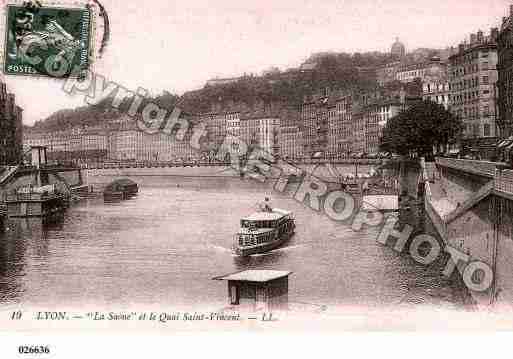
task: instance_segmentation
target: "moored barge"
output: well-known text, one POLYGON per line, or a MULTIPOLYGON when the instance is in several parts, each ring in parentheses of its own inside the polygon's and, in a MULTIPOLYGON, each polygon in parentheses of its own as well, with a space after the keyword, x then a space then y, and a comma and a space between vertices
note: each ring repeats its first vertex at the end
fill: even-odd
POLYGON ((56 190, 55 185, 49 185, 45 186, 37 187, 30 186, 18 189, 6 194, 5 201, 7 212, 8 218, 40 217, 44 218, 61 213, 68 207, 68 197, 67 195, 56 190))
POLYGON ((112 201, 123 200, 128 199, 138 194, 138 185, 133 181, 124 177, 123 179, 118 179, 110 183, 105 189, 103 193, 104 199, 106 201, 112 201))

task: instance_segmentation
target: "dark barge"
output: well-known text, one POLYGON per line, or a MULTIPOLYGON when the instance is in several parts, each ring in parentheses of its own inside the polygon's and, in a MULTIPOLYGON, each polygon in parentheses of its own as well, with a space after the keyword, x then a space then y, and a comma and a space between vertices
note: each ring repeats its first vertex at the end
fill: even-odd
POLYGON ((122 179, 118 179, 112 182, 104 189, 103 195, 105 201, 113 201, 130 199, 138 193, 138 185, 133 181, 129 179, 124 178, 122 179))

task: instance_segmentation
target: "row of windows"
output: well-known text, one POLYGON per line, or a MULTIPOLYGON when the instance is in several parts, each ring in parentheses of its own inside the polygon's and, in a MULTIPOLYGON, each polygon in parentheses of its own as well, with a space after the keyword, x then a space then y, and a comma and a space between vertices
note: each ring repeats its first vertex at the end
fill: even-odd
POLYGON ((238 115, 240 114, 236 113, 234 114, 227 114, 225 118, 229 121, 233 120, 238 121, 240 116, 238 115))
POLYGON ((347 102, 348 103, 343 102, 345 103, 337 103, 337 110, 340 112, 344 111, 347 112, 351 110, 351 103, 347 102))
POLYGON ((479 57, 484 58, 488 58, 489 56, 489 50, 487 49, 483 49, 485 50, 481 50, 481 56, 479 56, 479 52, 477 51, 472 52, 465 55, 466 56, 459 57, 455 59, 452 61, 453 65, 462 65, 466 63, 470 63, 474 61, 475 60, 479 59, 479 57))
POLYGON ((401 80, 414 77, 423 77, 425 73, 425 70, 412 70, 414 71, 401 72, 397 74, 397 79, 400 80, 401 80))
POLYGON ((441 96, 435 95, 437 96, 432 96, 426 97, 431 101, 440 104, 445 104, 447 99, 448 102, 450 99, 450 95, 444 96, 446 95, 439 95, 441 96))
POLYGON ((453 96, 448 98, 450 102, 452 99, 452 103, 457 105, 458 104, 463 104, 464 102, 468 102, 476 100, 478 100, 481 92, 482 97, 488 97, 490 94, 490 90, 485 90, 481 91, 474 91, 466 92, 462 94, 453 95, 453 96))
POLYGON ((486 117, 490 117, 491 113, 490 112, 490 107, 488 106, 484 106, 480 113, 479 107, 466 107, 463 109, 459 109, 458 108, 457 113, 460 117, 464 117, 466 118, 468 117, 473 118, 486 117))
POLYGON ((455 78, 468 75, 469 74, 478 73, 476 72, 482 71, 495 70, 495 68, 491 67, 488 61, 481 63, 480 67, 478 64, 473 64, 466 66, 453 69, 452 73, 452 78, 455 78))
POLYGON ((474 117, 480 117, 480 115, 483 117, 488 117, 492 114, 491 113, 489 104, 481 107, 477 106, 461 108, 456 111, 459 115, 465 115, 465 117, 469 116, 474 117))
POLYGON ((450 89, 450 85, 446 84, 434 84, 428 83, 428 84, 424 86, 424 92, 430 93, 437 92, 441 92, 446 91, 450 89))
POLYGON ((486 123, 482 126, 479 124, 464 124, 464 130, 467 137, 470 136, 481 137, 481 136, 485 137, 489 137, 492 135, 491 130, 491 125, 487 123, 486 123))
POLYGON ((460 91, 462 90, 480 86, 480 80, 481 80, 481 84, 485 85, 489 85, 490 84, 489 77, 487 76, 482 76, 481 79, 479 77, 474 77, 470 79, 465 79, 462 81, 455 83, 453 83, 449 85, 449 89, 453 91, 460 91))

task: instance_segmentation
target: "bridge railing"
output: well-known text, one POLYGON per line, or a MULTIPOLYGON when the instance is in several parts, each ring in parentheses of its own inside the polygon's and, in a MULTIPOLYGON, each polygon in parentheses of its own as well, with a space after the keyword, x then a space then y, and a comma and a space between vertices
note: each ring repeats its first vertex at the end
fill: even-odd
POLYGON ((437 165, 441 166, 455 169, 484 176, 494 178, 495 174, 498 163, 494 162, 481 161, 473 160, 465 160, 449 158, 440 158, 440 157, 436 159, 437 165))
POLYGON ((495 175, 494 183, 494 187, 496 191, 499 191, 504 193, 513 194, 513 170, 504 170, 502 171, 498 171, 496 177, 495 175))
POLYGON ((436 158, 436 165, 456 169, 465 172, 477 174, 487 177, 492 178, 494 182, 494 189, 500 192, 513 195, 513 170, 504 170, 505 163, 489 162, 485 161, 465 160, 446 158, 436 158))

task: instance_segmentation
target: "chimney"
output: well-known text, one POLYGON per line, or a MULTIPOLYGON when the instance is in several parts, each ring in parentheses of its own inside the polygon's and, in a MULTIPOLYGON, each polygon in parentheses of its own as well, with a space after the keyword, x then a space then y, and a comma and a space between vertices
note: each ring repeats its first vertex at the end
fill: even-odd
POLYGON ((458 47, 458 50, 460 54, 464 52, 465 48, 465 44, 464 43, 460 43, 458 47))
POLYGON ((481 44, 482 43, 484 42, 484 36, 482 31, 480 29, 477 33, 477 42, 481 44))
POLYGON ((477 41, 477 35, 473 33, 471 34, 470 35, 470 45, 474 45, 477 41))
POLYGON ((497 42, 497 41, 499 34, 498 27, 497 29, 496 27, 491 29, 491 35, 490 33, 491 41, 493 42, 497 42))

